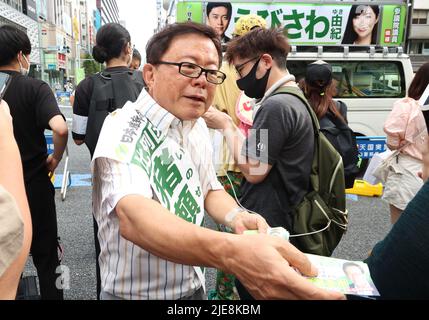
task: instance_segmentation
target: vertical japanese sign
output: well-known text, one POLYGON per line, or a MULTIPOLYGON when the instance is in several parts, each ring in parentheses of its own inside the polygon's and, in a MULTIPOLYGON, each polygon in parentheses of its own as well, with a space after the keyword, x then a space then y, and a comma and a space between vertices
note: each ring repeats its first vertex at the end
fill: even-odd
POLYGON ((383 7, 383 12, 382 27, 380 39, 380 45, 397 45, 401 44, 404 40, 404 35, 406 14, 407 6, 395 6, 392 5, 383 7))
POLYGON ((201 2, 179 2, 177 5, 177 16, 176 18, 177 22, 181 22, 192 21, 200 23, 203 23, 203 3, 201 2))
MULTIPOLYGON (((228 27, 225 31, 225 35, 229 37, 233 36, 235 22, 242 16, 253 13, 258 15, 265 19, 269 28, 283 28, 288 35, 291 45, 341 45, 345 44, 354 45, 378 45, 389 46, 400 45, 404 39, 406 12, 406 6, 390 5, 378 5, 371 3, 371 5, 356 5, 341 3, 336 4, 306 3, 256 3, 232 2, 232 15, 228 27)), ((178 3, 177 12, 177 21, 191 21, 206 23, 205 8, 208 2, 200 2, 184 1, 178 3)))

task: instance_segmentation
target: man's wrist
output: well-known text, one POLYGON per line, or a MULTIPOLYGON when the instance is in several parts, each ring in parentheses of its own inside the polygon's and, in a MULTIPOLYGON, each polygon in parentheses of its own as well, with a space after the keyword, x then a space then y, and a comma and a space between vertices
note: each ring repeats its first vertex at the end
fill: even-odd
POLYGON ((239 213, 246 213, 248 212, 244 209, 240 207, 237 207, 233 209, 226 214, 224 219, 225 221, 225 225, 231 228, 231 229, 235 229, 234 228, 233 224, 234 220, 239 213))

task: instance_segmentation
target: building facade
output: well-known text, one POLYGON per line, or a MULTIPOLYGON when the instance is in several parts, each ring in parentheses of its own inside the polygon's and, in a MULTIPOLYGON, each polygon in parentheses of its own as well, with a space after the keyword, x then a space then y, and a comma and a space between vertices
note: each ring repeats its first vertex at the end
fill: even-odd
POLYGON ((19 12, 23 12, 22 1, 23 0, 1 0, 0 2, 6 3, 8 5, 14 9, 19 12))
POLYGON ((95 42, 95 36, 96 30, 95 25, 94 12, 98 10, 96 6, 96 0, 0 0, 0 24, 11 24, 27 33, 32 44, 32 52, 30 58, 31 66, 30 75, 44 80, 53 88, 60 90, 77 84, 77 74, 81 66, 80 58, 90 53, 95 42))
POLYGON ((424 63, 429 61, 429 0, 412 0, 412 11, 410 15, 409 28, 407 47, 407 51, 411 58, 413 64, 413 68, 415 71, 424 63))
POLYGON ((80 30, 80 38, 79 36, 81 55, 88 53, 91 53, 93 47, 95 42, 94 31, 94 27, 92 19, 92 15, 90 13, 90 9, 89 9, 87 1, 80 1, 79 2, 79 8, 80 30))
POLYGON ((78 55, 76 49, 76 44, 78 40, 78 30, 75 26, 79 24, 77 12, 78 5, 76 0, 56 0, 50 1, 42 0, 38 0, 38 8, 40 47, 43 63, 41 67, 42 71, 40 77, 47 82, 58 91, 63 90, 65 86, 68 82, 74 83, 78 55))
POLYGON ((96 1, 97 5, 97 9, 99 10, 101 18, 101 24, 103 25, 109 23, 120 23, 119 13, 119 9, 116 0, 98 0, 96 1))
MULTIPOLYGON (((11 24, 18 28, 27 33, 30 39, 33 48, 39 48, 39 43, 38 30, 37 15, 32 14, 35 9, 35 1, 9 0, 0 0, 0 25, 7 24, 11 24), (30 13, 28 15, 23 12, 30 13)), ((33 49, 30 58, 30 63, 35 67, 40 66, 41 62, 41 58, 38 49, 33 49)))

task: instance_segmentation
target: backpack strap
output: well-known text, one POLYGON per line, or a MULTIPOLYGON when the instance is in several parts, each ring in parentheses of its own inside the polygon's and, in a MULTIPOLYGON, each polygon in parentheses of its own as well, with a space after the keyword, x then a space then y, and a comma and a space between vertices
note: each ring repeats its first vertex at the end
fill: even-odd
POLYGON ((315 136, 317 138, 319 135, 320 127, 319 122, 315 113, 312 108, 309 104, 302 91, 298 88, 293 87, 289 86, 283 86, 285 87, 281 87, 275 91, 272 95, 273 96, 279 94, 289 94, 298 98, 302 101, 305 106, 311 117, 315 136))
POLYGON ((142 74, 140 71, 125 70, 115 70, 111 72, 101 72, 92 76, 93 86, 89 111, 87 131, 85 139, 85 142, 89 149, 92 157, 104 120, 108 114, 123 106, 128 101, 135 101, 138 97, 144 85, 142 74))
POLYGON ((331 113, 333 112, 328 111, 325 115, 335 126, 335 127, 339 129, 348 127, 347 123, 346 123, 339 118, 333 114, 331 113))
POLYGON ((91 102, 95 99, 99 100, 100 99, 105 101, 105 103, 95 105, 96 111, 103 111, 112 112, 118 108, 120 108, 129 100, 134 101, 137 99, 145 85, 142 72, 141 71, 125 70, 116 70, 118 71, 105 72, 107 71, 100 72, 91 76, 93 83, 93 87, 91 97, 91 102), (102 92, 101 97, 98 95, 102 92))
POLYGON ((135 71, 129 70, 125 72, 120 71, 105 73, 101 76, 111 80, 112 91, 113 95, 113 110, 109 109, 108 111, 111 112, 115 110, 119 106, 123 106, 128 100, 133 100, 139 96, 141 89, 144 85, 142 73, 141 71, 135 71), (126 83, 130 83, 131 81, 131 85, 123 85, 126 83))
MULTIPOLYGON (((106 72, 100 72, 91 76, 93 83, 93 87, 91 97, 91 101, 93 101, 97 95, 101 87, 103 89, 107 82, 108 83, 111 84, 111 74, 106 72)), ((95 105, 96 111, 103 111, 112 112, 116 109, 115 106, 115 101, 113 93, 112 95, 108 94, 108 92, 104 91, 105 93, 105 98, 107 102, 105 104, 101 104, 95 105)))
MULTIPOLYGON (((314 138, 314 151, 312 165, 311 170, 312 172, 314 167, 317 160, 316 153, 317 155, 318 145, 317 141, 319 138, 319 134, 320 126, 316 115, 312 109, 304 95, 300 89, 295 87, 285 86, 280 88, 273 92, 272 96, 279 94, 288 94, 297 97, 306 107, 311 117, 313 126, 314 138)), ((272 177, 272 182, 274 186, 277 190, 282 190, 280 189, 288 190, 288 188, 280 177, 280 175, 274 174, 272 177)), ((292 212, 296 206, 292 206, 287 198, 280 196, 279 198, 284 208, 288 208, 292 212)), ((309 185, 309 190, 315 190, 315 189, 310 178, 309 185)), ((291 227, 293 228, 293 224, 291 227)))

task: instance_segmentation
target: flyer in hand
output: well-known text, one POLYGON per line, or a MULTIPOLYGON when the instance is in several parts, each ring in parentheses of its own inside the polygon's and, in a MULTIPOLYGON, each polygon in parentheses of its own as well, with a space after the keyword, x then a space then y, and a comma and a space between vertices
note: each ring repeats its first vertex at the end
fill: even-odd
POLYGON ((316 286, 324 289, 336 291, 349 295, 370 296, 378 296, 380 295, 371 278, 368 266, 364 262, 358 261, 351 261, 332 258, 307 254, 307 256, 312 263, 318 268, 319 273, 317 277, 311 278, 307 278, 316 286))

